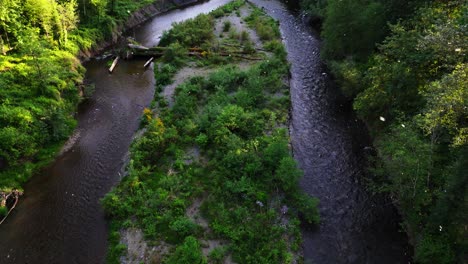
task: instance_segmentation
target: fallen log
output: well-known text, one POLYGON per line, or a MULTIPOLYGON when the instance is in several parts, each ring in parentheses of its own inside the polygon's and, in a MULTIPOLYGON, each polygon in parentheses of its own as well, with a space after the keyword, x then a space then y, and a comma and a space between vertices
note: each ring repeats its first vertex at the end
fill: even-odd
POLYGON ((152 57, 144 64, 144 68, 145 68, 150 65, 150 64, 154 59, 154 57, 152 57))
POLYGON ((150 49, 146 47, 141 45, 132 44, 128 44, 128 47, 131 49, 138 49, 143 50, 147 50, 150 49))
POLYGON ((109 73, 112 73, 118 62, 119 58, 119 56, 117 56, 114 60, 112 64, 109 69, 109 73))

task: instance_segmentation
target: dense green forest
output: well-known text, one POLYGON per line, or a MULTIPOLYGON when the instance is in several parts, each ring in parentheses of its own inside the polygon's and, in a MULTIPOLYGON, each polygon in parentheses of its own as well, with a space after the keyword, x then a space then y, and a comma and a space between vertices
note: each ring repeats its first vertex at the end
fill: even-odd
POLYGON ((415 247, 415 260, 419 263, 463 263, 467 250, 468 174, 468 70, 467 66, 468 32, 468 3, 462 0, 448 1, 415 0, 411 1, 391 0, 302 0, 302 9, 321 20, 321 35, 323 39, 322 55, 343 91, 353 102, 353 106, 359 117, 366 122, 373 138, 376 154, 372 158, 371 178, 368 185, 372 191, 388 193, 402 213, 404 221, 403 225, 415 247))
POLYGON ((135 10, 154 1, 150 0, 133 1, 129 0, 85 0, 81 1, 71 0, 0 0, 0 191, 7 192, 12 189, 21 189, 21 185, 36 171, 50 162, 72 131, 77 121, 73 118, 78 102, 92 90, 82 85, 84 70, 77 58, 79 53, 94 48, 98 42, 108 39, 118 26, 135 10))
POLYGON ((132 254, 121 241, 127 230, 142 230, 146 241, 157 248, 145 262, 189 264, 198 263, 225 263, 226 258, 238 263, 295 263, 301 245, 300 218, 304 224, 316 224, 319 220, 316 199, 310 197, 299 188, 298 181, 302 174, 291 155, 288 143, 287 123, 289 107, 289 87, 283 82, 288 73, 288 65, 277 23, 259 10, 238 0, 205 15, 176 24, 161 38, 160 45, 167 48, 155 67, 157 90, 152 109, 146 109, 142 122, 145 133, 132 144, 128 176, 104 198, 103 203, 107 213, 112 218, 111 247, 108 257, 109 263, 118 263, 123 255, 132 254), (211 73, 206 76, 194 76, 177 86, 172 103, 160 93, 172 82, 177 71, 188 68, 202 68, 211 73), (256 48, 248 31, 238 29, 225 17, 230 15, 239 19, 257 33, 263 44, 260 51, 256 48), (187 49, 200 46, 203 56, 187 57, 187 49), (222 33, 214 34, 216 24, 222 26, 222 33), (249 63, 247 69, 240 69, 238 63, 249 63), (241 13, 251 12, 240 19, 241 13))

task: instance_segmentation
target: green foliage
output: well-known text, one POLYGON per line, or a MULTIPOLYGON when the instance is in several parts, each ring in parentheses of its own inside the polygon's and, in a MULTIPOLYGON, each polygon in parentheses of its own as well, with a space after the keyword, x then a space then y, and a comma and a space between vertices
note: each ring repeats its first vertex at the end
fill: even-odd
POLYGON ((8 211, 8 208, 5 206, 0 206, 0 218, 2 218, 7 215, 8 211))
POLYGON ((318 17, 324 17, 326 12, 327 2, 329 1, 325 0, 300 0, 302 1, 298 1, 302 10, 306 11, 307 14, 318 17))
POLYGON ((377 154, 372 171, 376 175, 371 184, 375 191, 390 193, 402 212, 405 226, 411 237, 415 237, 415 260, 421 263, 453 263, 462 258, 466 245, 463 241, 467 231, 460 228, 466 225, 466 182, 459 172, 468 168, 461 160, 466 159, 468 112, 467 114, 468 84, 466 65, 466 19, 467 5, 462 1, 358 1, 330 1, 322 5, 320 1, 309 1, 320 7, 324 20, 322 35, 325 43, 324 54, 345 95, 354 99, 353 105, 359 116, 368 124, 375 139, 377 154))
POLYGON ((414 229, 418 228, 421 215, 425 213, 425 206, 430 205, 434 197, 432 192, 428 192, 431 185, 431 171, 433 170, 431 156, 433 151, 428 143, 424 142, 417 131, 410 125, 401 126, 396 124, 388 133, 384 135, 376 142, 376 146, 382 159, 382 167, 375 171, 378 175, 387 176, 391 182, 389 186, 384 188, 388 188, 398 200, 400 205, 405 213, 409 225, 414 229))
MULTIPOLYGON (((129 176, 102 201, 106 211, 115 219, 125 220, 134 216, 147 237, 151 239, 161 239, 178 245, 188 236, 199 236, 199 228, 185 214, 185 209, 199 192, 210 193, 210 197, 203 205, 205 213, 216 236, 232 242, 233 257, 241 263, 268 263, 283 262, 288 256, 286 242, 282 239, 286 231, 296 227, 282 227, 275 223, 279 216, 279 208, 272 210, 263 207, 282 192, 287 196, 281 202, 287 203, 309 223, 318 223, 316 201, 299 192, 298 180, 301 175, 294 160, 290 157, 285 130, 276 130, 269 136, 264 133, 265 129, 272 129, 279 124, 275 116, 287 116, 288 104, 268 109, 262 101, 267 99, 274 83, 280 83, 287 69, 280 60, 270 60, 243 72, 236 68, 230 67, 215 72, 205 79, 198 77, 187 81, 176 89, 175 104, 163 117, 165 124, 149 124, 148 131, 132 147, 132 161, 129 167, 129 176), (184 146, 197 144, 210 159, 210 166, 205 168, 196 163, 187 166, 184 162, 184 146), (260 100, 251 102, 248 95, 242 102, 237 95, 242 92, 250 93, 260 100), (268 75, 263 74, 263 67, 271 70, 268 75), (225 89, 230 91, 231 95, 227 95, 225 89), (168 132, 170 126, 175 132, 168 132)), ((169 259, 173 262, 181 253, 176 251, 169 259)), ((291 213, 290 218, 298 217, 291 213)))
POLYGON ((466 126, 468 114, 468 90, 467 86, 468 80, 468 69, 467 64, 461 64, 451 73, 444 76, 439 80, 429 83, 421 93, 428 102, 421 117, 423 123, 422 125, 427 134, 432 134, 439 135, 444 132, 448 134, 453 138, 451 141, 453 145, 458 146, 468 145, 468 130, 466 126))
MULTIPOLYGON (((156 85, 156 90, 157 92, 161 92, 164 87, 172 83, 172 79, 173 77, 176 73, 178 69, 180 64, 178 59, 177 59, 172 63, 158 64, 154 69, 156 85), (174 64, 177 63, 179 64, 174 64)), ((174 56, 178 56, 176 52, 174 56)), ((181 57, 177 57, 175 58, 179 58, 181 57)), ((171 53, 173 52, 168 52, 171 53)))
POLYGON ((346 56, 352 55, 364 57, 372 52, 376 43, 381 40, 385 31, 386 22, 382 13, 384 12, 382 4, 378 1, 360 0, 330 0, 328 3, 325 16, 326 16, 323 26, 323 30, 321 34, 324 39, 324 46, 322 52, 326 58, 331 59, 342 58, 346 56))
MULTIPOLYGON (((120 243, 120 239, 121 237, 119 231, 113 231, 109 234, 108 239, 109 243, 114 246, 109 248, 106 259, 106 263, 112 264, 116 264, 120 263, 120 257, 127 249, 126 245, 120 243)), ((116 227, 114 226, 118 223, 116 221, 112 221, 110 226, 116 227)))
POLYGON ((173 43, 166 48, 168 49, 165 50, 162 58, 165 63, 171 64, 176 66, 177 67, 182 65, 183 61, 186 56, 186 49, 181 45, 177 42, 173 43))
POLYGON ((71 115, 79 100, 78 96, 77 85, 82 79, 83 69, 72 55, 65 51, 49 49, 49 44, 40 39, 37 30, 27 29, 17 37, 21 40, 18 53, 0 57, 0 85, 5 88, 0 91, 0 133, 1 143, 0 159, 6 164, 6 168, 1 168, 1 173, 0 189, 7 189, 12 187, 19 188, 21 183, 27 179, 33 171, 27 166, 21 165, 25 161, 31 160, 45 145, 57 143, 67 138, 76 124, 71 115), (22 177, 16 177, 17 182, 12 182, 7 178, 14 172, 22 177), (26 43, 22 34, 30 34, 26 43))
MULTIPOLYGON (((80 51, 88 50, 98 41, 102 40, 116 28, 118 21, 122 22, 135 10, 153 1, 141 1, 119 0, 112 1, 114 7, 108 6, 108 1, 82 1, 68 0, 64 1, 28 0, 24 1, 10 0, 2 0, 0 4, 0 72, 0 136, 1 140, 0 161, 0 190, 18 188, 39 168, 47 164, 53 156, 52 151, 57 151, 59 143, 69 136, 76 124, 72 116, 80 99, 78 86, 82 81, 84 70, 76 57, 80 51), (124 5, 126 8, 123 13, 114 12, 111 17, 108 10, 124 5)), ((89 97, 92 92, 92 85, 84 86, 84 96, 89 97)))
POLYGON ((214 25, 214 20, 212 16, 203 14, 192 19, 179 23, 175 23, 172 28, 168 31, 164 32, 159 44, 161 46, 167 46, 171 43, 179 42, 183 47, 198 47, 205 43, 209 43, 214 37, 213 29, 214 25))
POLYGON ((223 32, 228 32, 230 30, 231 26, 231 22, 229 21, 224 21, 223 24, 223 32))
POLYGON ((183 244, 177 247, 174 253, 163 263, 172 264, 206 264, 207 262, 203 255, 201 251, 201 247, 197 239, 189 235, 185 240, 183 244))
POLYGON ((245 4, 245 0, 234 0, 223 6, 219 8, 218 8, 210 13, 214 18, 219 18, 223 16, 231 13, 234 11, 238 12, 239 7, 240 7, 245 4))
POLYGON ((208 257, 209 263, 216 264, 222 264, 225 258, 226 252, 226 248, 222 247, 216 247, 209 253, 208 257))
POLYGON ((315 198, 311 198, 311 197, 304 193, 299 193, 292 197, 292 203, 295 205, 296 209, 301 217, 305 223, 310 224, 319 224, 320 220, 318 209, 319 200, 315 198))
POLYGON ((346 97, 350 98, 354 98, 364 89, 363 82, 364 75, 363 72, 364 65, 355 61, 351 59, 347 59, 339 61, 332 61, 328 64, 333 74, 336 78, 336 80, 340 88, 346 97))
POLYGON ((434 239, 431 235, 426 235, 418 244, 415 250, 416 254, 414 259, 420 263, 434 263, 449 264, 455 262, 455 257, 453 252, 450 247, 450 243, 449 239, 445 238, 441 239, 434 239))
POLYGON ((274 19, 270 17, 265 15, 263 11, 259 9, 254 9, 248 17, 244 18, 248 25, 254 29, 257 33, 262 41, 268 41, 276 39, 280 39, 281 35, 277 23, 274 19))
POLYGON ((287 53, 284 47, 284 46, 280 40, 271 40, 273 41, 269 41, 264 44, 264 48, 269 51, 274 52, 275 56, 286 62, 286 59, 287 53))
POLYGON ((195 232, 197 228, 197 226, 194 222, 189 219, 185 217, 180 217, 172 222, 169 226, 170 230, 174 232, 180 237, 185 237, 190 235, 194 235, 195 232))
MULTIPOLYGON (((129 175, 103 199, 102 203, 108 215, 122 226, 129 222, 143 231, 149 241, 164 241, 173 245, 173 249, 165 258, 164 263, 207 263, 200 247, 207 239, 225 240, 228 245, 214 250, 208 255, 211 263, 221 263, 229 253, 237 263, 287 263, 291 261, 290 238, 295 252, 300 242, 299 217, 307 224, 318 224, 317 201, 301 192, 297 183, 302 174, 289 152, 287 130, 278 128, 287 122, 289 107, 289 94, 282 80, 288 72, 285 50, 278 38, 274 37, 269 44, 274 54, 269 60, 262 61, 243 71, 234 66, 221 67, 206 77, 194 77, 176 87, 173 106, 159 110, 159 116, 148 121, 144 135, 133 143, 131 149, 131 161, 128 167, 129 175), (197 225, 199 217, 203 217, 209 226, 197 225), (287 216, 280 210, 285 204, 289 208, 287 216), (200 206, 200 212, 193 217, 193 211, 200 206)), ((178 57, 177 52, 170 51, 170 57, 162 66, 155 67, 155 75, 158 89, 170 83, 178 67, 172 60, 178 57)), ((167 46, 189 47, 182 32, 193 26, 199 18, 176 25, 177 29, 166 33, 165 37, 167 46)), ((264 13, 257 13, 256 21, 268 21, 264 13)), ((277 24, 272 21, 269 27, 277 29, 277 24)), ((231 13, 237 8, 233 1, 231 13)), ((221 13, 231 9, 223 6, 221 13)), ((213 19, 204 16, 203 21, 213 19)), ((198 43, 203 43, 204 39, 200 38, 198 43)))

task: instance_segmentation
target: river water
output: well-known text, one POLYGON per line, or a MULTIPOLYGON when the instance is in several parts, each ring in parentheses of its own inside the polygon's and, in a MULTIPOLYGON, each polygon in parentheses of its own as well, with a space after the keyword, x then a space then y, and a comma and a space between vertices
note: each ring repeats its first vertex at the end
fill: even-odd
MULTIPOLYGON (((25 187, 25 195, 13 213, 0 228, 0 263, 104 263, 107 246, 107 226, 99 200, 119 181, 121 169, 144 107, 150 103, 154 92, 154 80, 152 68, 143 69, 144 60, 121 61, 112 74, 107 73, 106 61, 93 60, 85 64, 87 71, 86 79, 95 84, 96 92, 90 100, 80 105, 78 113, 78 126, 66 152, 61 155, 47 168, 30 180, 25 187)), ((405 237, 398 230, 398 219, 392 207, 382 205, 383 200, 376 199, 367 195, 358 180, 364 169, 363 149, 367 143, 366 132, 339 95, 338 91, 329 80, 319 58, 319 41, 298 16, 276 1, 252 0, 256 4, 263 7, 270 15, 279 20, 291 64, 291 89, 292 111, 291 134, 294 154, 305 174, 300 185, 306 192, 319 198, 322 221, 320 227, 313 229, 303 227, 305 262, 313 263, 407 263, 405 237)), ((230 0, 216 0, 161 15, 128 33, 145 46, 154 46, 163 32, 174 22, 184 20, 203 12, 208 12, 230 0)))
POLYGON ((366 192, 364 187, 360 182, 364 173, 366 164, 364 153, 369 141, 364 124, 357 120, 351 107, 341 95, 338 88, 334 86, 320 58, 320 40, 300 15, 290 10, 278 1, 250 0, 280 22, 280 28, 286 46, 291 67, 291 76, 290 87, 292 105, 290 131, 294 156, 305 173, 300 185, 307 193, 320 199, 321 225, 317 228, 303 227, 305 263, 373 263, 384 264, 408 263, 406 236, 399 232, 399 217, 392 205, 381 197, 373 197, 366 192))
MULTIPOLYGON (((78 112, 78 125, 68 150, 57 158, 50 166, 34 177, 26 184, 24 196, 14 211, 0 229, 0 263, 36 263, 40 264, 71 263, 89 264, 96 263, 104 263, 107 246, 107 225, 99 201, 120 179, 119 174, 134 133, 138 129, 139 119, 145 106, 150 105, 154 92, 154 77, 152 68, 143 69, 144 61, 135 60, 129 61, 121 60, 112 74, 107 73, 106 61, 93 60, 85 64, 87 70, 86 79, 95 84, 95 93, 90 100, 80 106, 78 112)), ((171 23, 187 19, 203 12, 208 12, 228 2, 228 0, 218 0, 197 5, 184 9, 171 11, 144 24, 134 31, 137 41, 148 47, 157 44, 162 32, 170 28, 171 23)))

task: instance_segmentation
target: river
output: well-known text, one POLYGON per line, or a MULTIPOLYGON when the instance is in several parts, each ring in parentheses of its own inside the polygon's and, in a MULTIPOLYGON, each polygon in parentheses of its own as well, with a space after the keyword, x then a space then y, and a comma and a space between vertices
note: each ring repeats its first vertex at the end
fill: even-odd
MULTIPOLYGON (((105 61, 93 60, 85 64, 87 70, 86 79, 94 83, 96 88, 95 94, 78 108, 78 126, 68 149, 48 167, 29 181, 25 187, 25 195, 12 214, 0 228, 0 263, 104 263, 107 247, 107 229, 105 217, 99 201, 120 179, 120 172, 144 107, 149 105, 154 92, 154 76, 151 68, 145 70, 139 60, 121 61, 113 73, 108 73, 105 61)), ((405 236, 398 232, 398 218, 391 206, 383 206, 381 200, 369 196, 359 182, 365 163, 363 152, 367 143, 366 132, 331 82, 319 58, 319 41, 300 17, 277 1, 253 0, 255 4, 264 7, 267 13, 279 20, 291 64, 291 135, 294 154, 305 174, 300 185, 306 192, 319 198, 322 223, 318 228, 303 227, 305 262, 313 263, 407 263, 405 236)), ((162 32, 170 27, 173 22, 180 21, 214 9, 230 0, 215 0, 183 9, 172 11, 157 17, 130 32, 142 45, 151 46, 157 44, 162 32)))
MULTIPOLYGON (((92 60, 84 65, 87 70, 86 79, 95 84, 95 93, 90 100, 80 105, 78 111, 78 124, 70 148, 39 174, 34 176, 25 186, 25 194, 14 211, 0 229, 0 263, 36 263, 40 264, 67 263, 91 264, 104 262, 107 249, 107 229, 105 217, 99 201, 120 179, 120 172, 133 136, 139 125, 139 119, 145 106, 149 105, 153 97, 155 82, 152 68, 143 69, 144 61, 134 60, 128 61, 122 60, 111 75, 107 71, 106 61, 92 60)), ((204 3, 186 8, 169 12, 157 17, 135 29, 135 38, 144 45, 149 46, 156 45, 164 30, 168 30, 173 22, 185 20, 203 12, 208 12, 230 1, 219 0, 204 3)))
POLYGON ((317 228, 303 227, 305 263, 327 264, 332 263, 372 263, 385 264, 408 263, 409 256, 406 234, 399 232, 399 217, 391 203, 381 197, 373 197, 365 191, 365 186, 360 183, 365 172, 366 161, 365 156, 366 147, 370 144, 365 125, 356 118, 351 107, 331 80, 329 75, 320 58, 320 42, 317 35, 298 13, 290 10, 279 1, 251 0, 255 4, 262 7, 271 16, 280 21, 280 27, 291 65, 290 93, 292 105, 290 131, 294 156, 304 173, 300 185, 307 193, 320 199, 321 225, 317 228))

